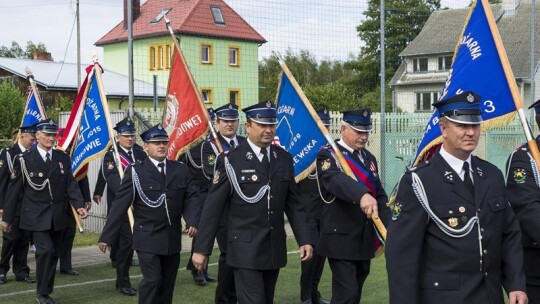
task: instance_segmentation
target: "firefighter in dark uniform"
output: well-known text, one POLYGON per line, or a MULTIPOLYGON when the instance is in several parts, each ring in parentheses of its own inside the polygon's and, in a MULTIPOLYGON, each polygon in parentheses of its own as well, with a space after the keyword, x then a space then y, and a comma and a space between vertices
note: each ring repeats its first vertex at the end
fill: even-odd
MULTIPOLYGON (((317 246, 315 246, 313 258, 311 260, 301 263, 300 289, 301 303, 306 304, 327 304, 330 302, 323 298, 318 290, 318 286, 323 272, 326 258, 317 254, 317 246)), ((309 175, 298 183, 298 187, 301 193, 304 197, 305 207, 308 213, 309 224, 315 229, 318 238, 320 230, 320 225, 321 213, 324 203, 321 197, 321 193, 317 181, 317 175, 314 169, 309 175)), ((316 111, 319 117, 326 128, 330 128, 331 124, 330 112, 326 109, 321 109, 316 111)))
MULTIPOLYGON (((199 208, 200 212, 202 212, 204 201, 206 198, 209 188, 211 184, 212 174, 205 174, 202 158, 202 150, 203 146, 210 145, 210 139, 211 135, 208 135, 208 137, 180 156, 179 160, 187 165, 193 180, 198 189, 197 204, 199 208)), ((206 268, 200 273, 193 265, 191 259, 188 259, 186 266, 187 270, 191 271, 194 282, 202 286, 206 285, 209 282, 214 282, 217 280, 208 274, 208 269, 206 268)), ((216 116, 213 108, 208 108, 207 111, 212 123, 214 124, 216 116)), ((193 243, 197 237, 192 238, 191 254, 192 254, 193 247, 193 243)))
MULTIPOLYGON (((129 276, 129 270, 133 259, 132 238, 132 231, 129 222, 127 212, 121 217, 121 226, 115 239, 111 246, 110 256, 116 269, 116 289, 121 293, 125 295, 132 296, 136 294, 136 289, 132 288, 129 276)), ((119 155, 120 162, 124 171, 131 164, 142 161, 147 157, 142 147, 135 143, 135 123, 127 117, 116 124, 114 128, 117 133, 116 140, 116 144, 119 155)), ((94 190, 93 199, 98 204, 101 202, 105 186, 107 186, 107 210, 109 214, 112 207, 112 203, 120 187, 121 180, 115 157, 115 150, 113 146, 104 156, 103 161, 94 190)))
POLYGON ((431 158, 405 173, 401 179, 392 209, 392 220, 387 230, 386 256, 391 304, 455 303, 479 303, 504 304, 502 287, 509 296, 509 303, 528 303, 525 291, 525 277, 523 271, 523 255, 519 225, 508 202, 502 173, 492 164, 472 155, 479 141, 481 121, 480 96, 469 91, 441 100, 434 104, 439 114, 439 125, 442 135, 442 146, 431 158))
MULTIPOLYGON (((73 269, 72 264, 72 251, 74 239, 76 234, 77 226, 75 218, 71 208, 68 208, 67 217, 67 223, 66 228, 64 231, 63 242, 61 252, 59 258, 60 269, 60 273, 65 275, 78 276, 79 272, 73 269)), ((91 207, 91 202, 89 184, 88 177, 84 176, 78 183, 83 199, 85 203, 85 208, 89 211, 91 207)))
POLYGON ((62 245, 62 240, 67 221, 67 210, 72 203, 81 217, 85 218, 87 214, 79 187, 72 173, 70 157, 66 153, 53 149, 55 142, 55 137, 58 127, 52 119, 45 119, 36 124, 36 137, 38 141, 37 147, 15 159, 8 193, 6 197, 3 224, 4 231, 9 231, 15 219, 19 193, 23 194, 19 227, 32 232, 34 243, 36 247, 36 265, 37 295, 36 302, 41 303, 56 303, 50 295, 53 291, 56 268, 62 245))
POLYGON ((390 215, 385 205, 388 199, 379 177, 377 159, 365 148, 372 128, 370 108, 350 110, 344 112, 340 128, 341 138, 336 141, 336 146, 347 161, 352 170, 356 172, 362 172, 365 182, 358 182, 343 172, 335 151, 329 146, 323 147, 317 157, 317 165, 318 183, 322 190, 325 203, 322 209, 321 219, 320 236, 317 246, 317 254, 327 257, 332 273, 332 296, 331 303, 360 303, 363 284, 370 271, 370 261, 374 256, 374 230, 371 216, 376 217, 380 214, 384 221, 389 220, 390 215))
MULTIPOLYGON (((29 276, 30 270, 27 263, 27 257, 29 249, 29 239, 30 233, 25 230, 21 230, 18 226, 20 219, 20 200, 19 198, 15 218, 12 226, 11 232, 3 234, 2 242, 2 249, 0 259, 0 284, 5 284, 7 281, 6 275, 10 268, 9 260, 13 257, 13 270, 16 280, 34 284, 36 280, 29 276)), ((5 202, 5 197, 8 190, 8 185, 13 168, 13 163, 16 156, 30 150, 35 142, 35 128, 33 125, 21 127, 18 141, 11 147, 4 149, 0 152, 0 217, 2 216, 5 202)))
POLYGON ((200 270, 204 268, 211 253, 221 218, 224 212, 228 212, 227 227, 228 231, 227 264, 233 268, 237 298, 239 303, 273 303, 274 292, 280 268, 285 267, 287 258, 286 237, 284 225, 284 212, 286 213, 300 248, 300 256, 302 260, 309 260, 312 255, 312 233, 307 222, 307 215, 300 199, 297 186, 294 180, 292 157, 282 148, 271 145, 275 133, 277 121, 275 105, 270 102, 262 102, 243 109, 247 119, 245 126, 248 134, 248 139, 232 150, 217 157, 216 167, 213 177, 213 184, 206 199, 199 227, 199 232, 192 259, 195 266, 200 270))
MULTIPOLYGON (((74 239, 76 234, 77 226, 75 218, 71 208, 68 208, 67 213, 67 224, 64 230, 62 249, 59 257, 60 273, 73 276, 78 276, 79 272, 73 269, 72 264, 72 251, 74 239)), ((89 211, 91 207, 91 201, 88 177, 85 175, 78 183, 85 204, 85 208, 89 211)), ((64 128, 59 128, 57 134, 57 141, 61 140, 64 134, 64 128)), ((70 146, 65 152, 69 154, 72 146, 70 146)))
POLYGON ((173 302, 173 293, 180 262, 182 215, 186 223, 188 235, 192 237, 197 232, 196 225, 199 216, 196 201, 197 190, 191 179, 187 166, 179 162, 167 160, 167 148, 169 139, 165 130, 158 124, 141 134, 148 157, 144 160, 128 166, 110 211, 98 245, 104 253, 109 246, 116 238, 122 225, 122 220, 131 204, 133 204, 134 219, 133 236, 133 248, 137 253, 143 278, 139 286, 139 303, 167 304, 173 302))
MULTIPOLYGON (((529 303, 540 304, 540 223, 539 219, 540 213, 540 177, 538 168, 532 156, 528 145, 524 144, 513 153, 509 158, 507 164, 507 191, 508 199, 513 209, 520 224, 522 235, 523 256, 524 270, 526 278, 527 290, 527 295, 529 299, 529 303)), ((534 107, 536 124, 540 126, 540 99, 528 108, 534 107)), ((535 139, 538 146, 540 142, 540 135, 535 139)))
MULTIPOLYGON (((225 211, 220 220, 216 237, 220 252, 218 267, 218 282, 215 293, 215 304, 237 303, 237 299, 235 290, 233 269, 227 265, 226 261, 227 243, 227 228, 226 224, 228 215, 225 211)), ((224 152, 229 151, 245 141, 245 137, 237 135, 239 124, 239 117, 238 106, 231 104, 227 104, 216 109, 215 112, 217 117, 216 126, 218 130, 217 135, 224 152)), ((213 140, 209 139, 207 144, 203 146, 202 158, 203 166, 206 176, 213 176, 215 163, 219 151, 213 140)), ((212 184, 209 180, 207 190, 212 184)))

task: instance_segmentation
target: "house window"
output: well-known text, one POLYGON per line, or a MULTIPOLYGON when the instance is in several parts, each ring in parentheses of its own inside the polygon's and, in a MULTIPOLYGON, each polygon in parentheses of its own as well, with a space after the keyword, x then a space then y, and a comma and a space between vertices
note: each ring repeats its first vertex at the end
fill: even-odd
POLYGON ((452 62, 452 56, 445 56, 443 57, 439 57, 438 60, 438 70, 441 71, 449 70, 451 68, 452 62))
POLYGON ((166 48, 166 56, 165 54, 166 61, 165 65, 166 64, 165 68, 169 70, 172 65, 172 54, 173 52, 172 45, 167 45, 166 48))
POLYGON ((428 71, 428 58, 416 58, 418 59, 413 59, 413 70, 414 72, 423 71, 428 71))
POLYGON ((212 45, 210 44, 201 44, 201 63, 204 64, 212 64, 213 62, 213 54, 212 45))
POLYGON ((4 83, 4 82, 9 83, 11 83, 13 85, 15 84, 15 80, 14 82, 15 77, 11 76, 2 76, 4 77, 0 77, 0 85, 4 83))
POLYGON ((153 46, 152 45, 149 49, 149 70, 155 70, 156 68, 156 48, 153 46))
POLYGON ((172 8, 167 8, 165 9, 164 9, 149 22, 151 23, 158 23, 171 9, 172 8))
POLYGON ((158 45, 158 69, 163 69, 164 67, 164 63, 165 59, 164 54, 164 47, 160 45, 159 47, 158 45))
POLYGON ((224 25, 225 23, 221 9, 219 6, 211 6, 211 10, 213 17, 215 23, 217 24, 224 25))
POLYGON ((201 96, 204 103, 205 104, 213 104, 213 90, 210 88, 201 88, 201 96))
POLYGON ((229 92, 229 103, 234 104, 240 107, 240 90, 238 89, 230 89, 229 92))
POLYGON ((433 103, 438 100, 439 96, 439 92, 417 92, 416 95, 416 111, 419 112, 431 112, 433 103))
POLYGON ((237 47, 229 47, 229 66, 233 66, 238 67, 239 65, 239 48, 237 47))
POLYGON ((170 69, 172 60, 172 44, 160 44, 158 45, 152 45, 149 47, 148 60, 149 70, 157 70, 170 69))

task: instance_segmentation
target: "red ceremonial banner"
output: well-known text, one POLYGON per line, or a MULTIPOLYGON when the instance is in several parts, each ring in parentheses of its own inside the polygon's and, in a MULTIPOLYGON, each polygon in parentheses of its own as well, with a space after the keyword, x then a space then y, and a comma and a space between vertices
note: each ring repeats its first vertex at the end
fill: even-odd
POLYGON ((166 101, 166 107, 163 120, 163 125, 169 136, 168 158, 173 161, 181 154, 205 138, 209 130, 208 124, 207 113, 202 101, 201 96, 193 80, 183 56, 177 48, 174 48, 173 61, 170 73, 166 101))

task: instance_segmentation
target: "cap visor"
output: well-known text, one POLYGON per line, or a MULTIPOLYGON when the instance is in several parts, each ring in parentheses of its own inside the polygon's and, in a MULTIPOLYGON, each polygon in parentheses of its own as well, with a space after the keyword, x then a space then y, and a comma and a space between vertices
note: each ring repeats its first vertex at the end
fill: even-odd
POLYGON ((456 116, 442 116, 453 122, 463 124, 471 124, 469 125, 481 124, 483 121, 481 115, 460 115, 456 116))

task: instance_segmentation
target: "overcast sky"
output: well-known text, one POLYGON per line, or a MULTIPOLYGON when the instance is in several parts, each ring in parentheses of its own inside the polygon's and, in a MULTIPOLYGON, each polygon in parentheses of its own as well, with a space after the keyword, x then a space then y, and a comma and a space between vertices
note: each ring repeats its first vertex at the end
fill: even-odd
MULTIPOLYGON (((345 59, 351 54, 356 54, 361 44, 355 29, 364 17, 362 13, 367 9, 368 0, 224 0, 261 34, 269 42, 260 47, 260 56, 267 56, 273 51, 283 52, 288 48, 294 50, 307 49, 319 59, 345 59)), ((75 0, 0 0, 0 45, 10 47, 12 41, 17 41, 24 49, 28 40, 35 43, 43 42, 56 61, 76 62, 75 0)), ((101 48, 95 47, 94 43, 123 19, 123 0, 80 0, 81 14, 81 57, 83 62, 90 62, 92 51, 97 51, 100 58, 102 58, 101 48)), ((442 7, 460 8, 467 5, 469 0, 442 0, 442 7)))

